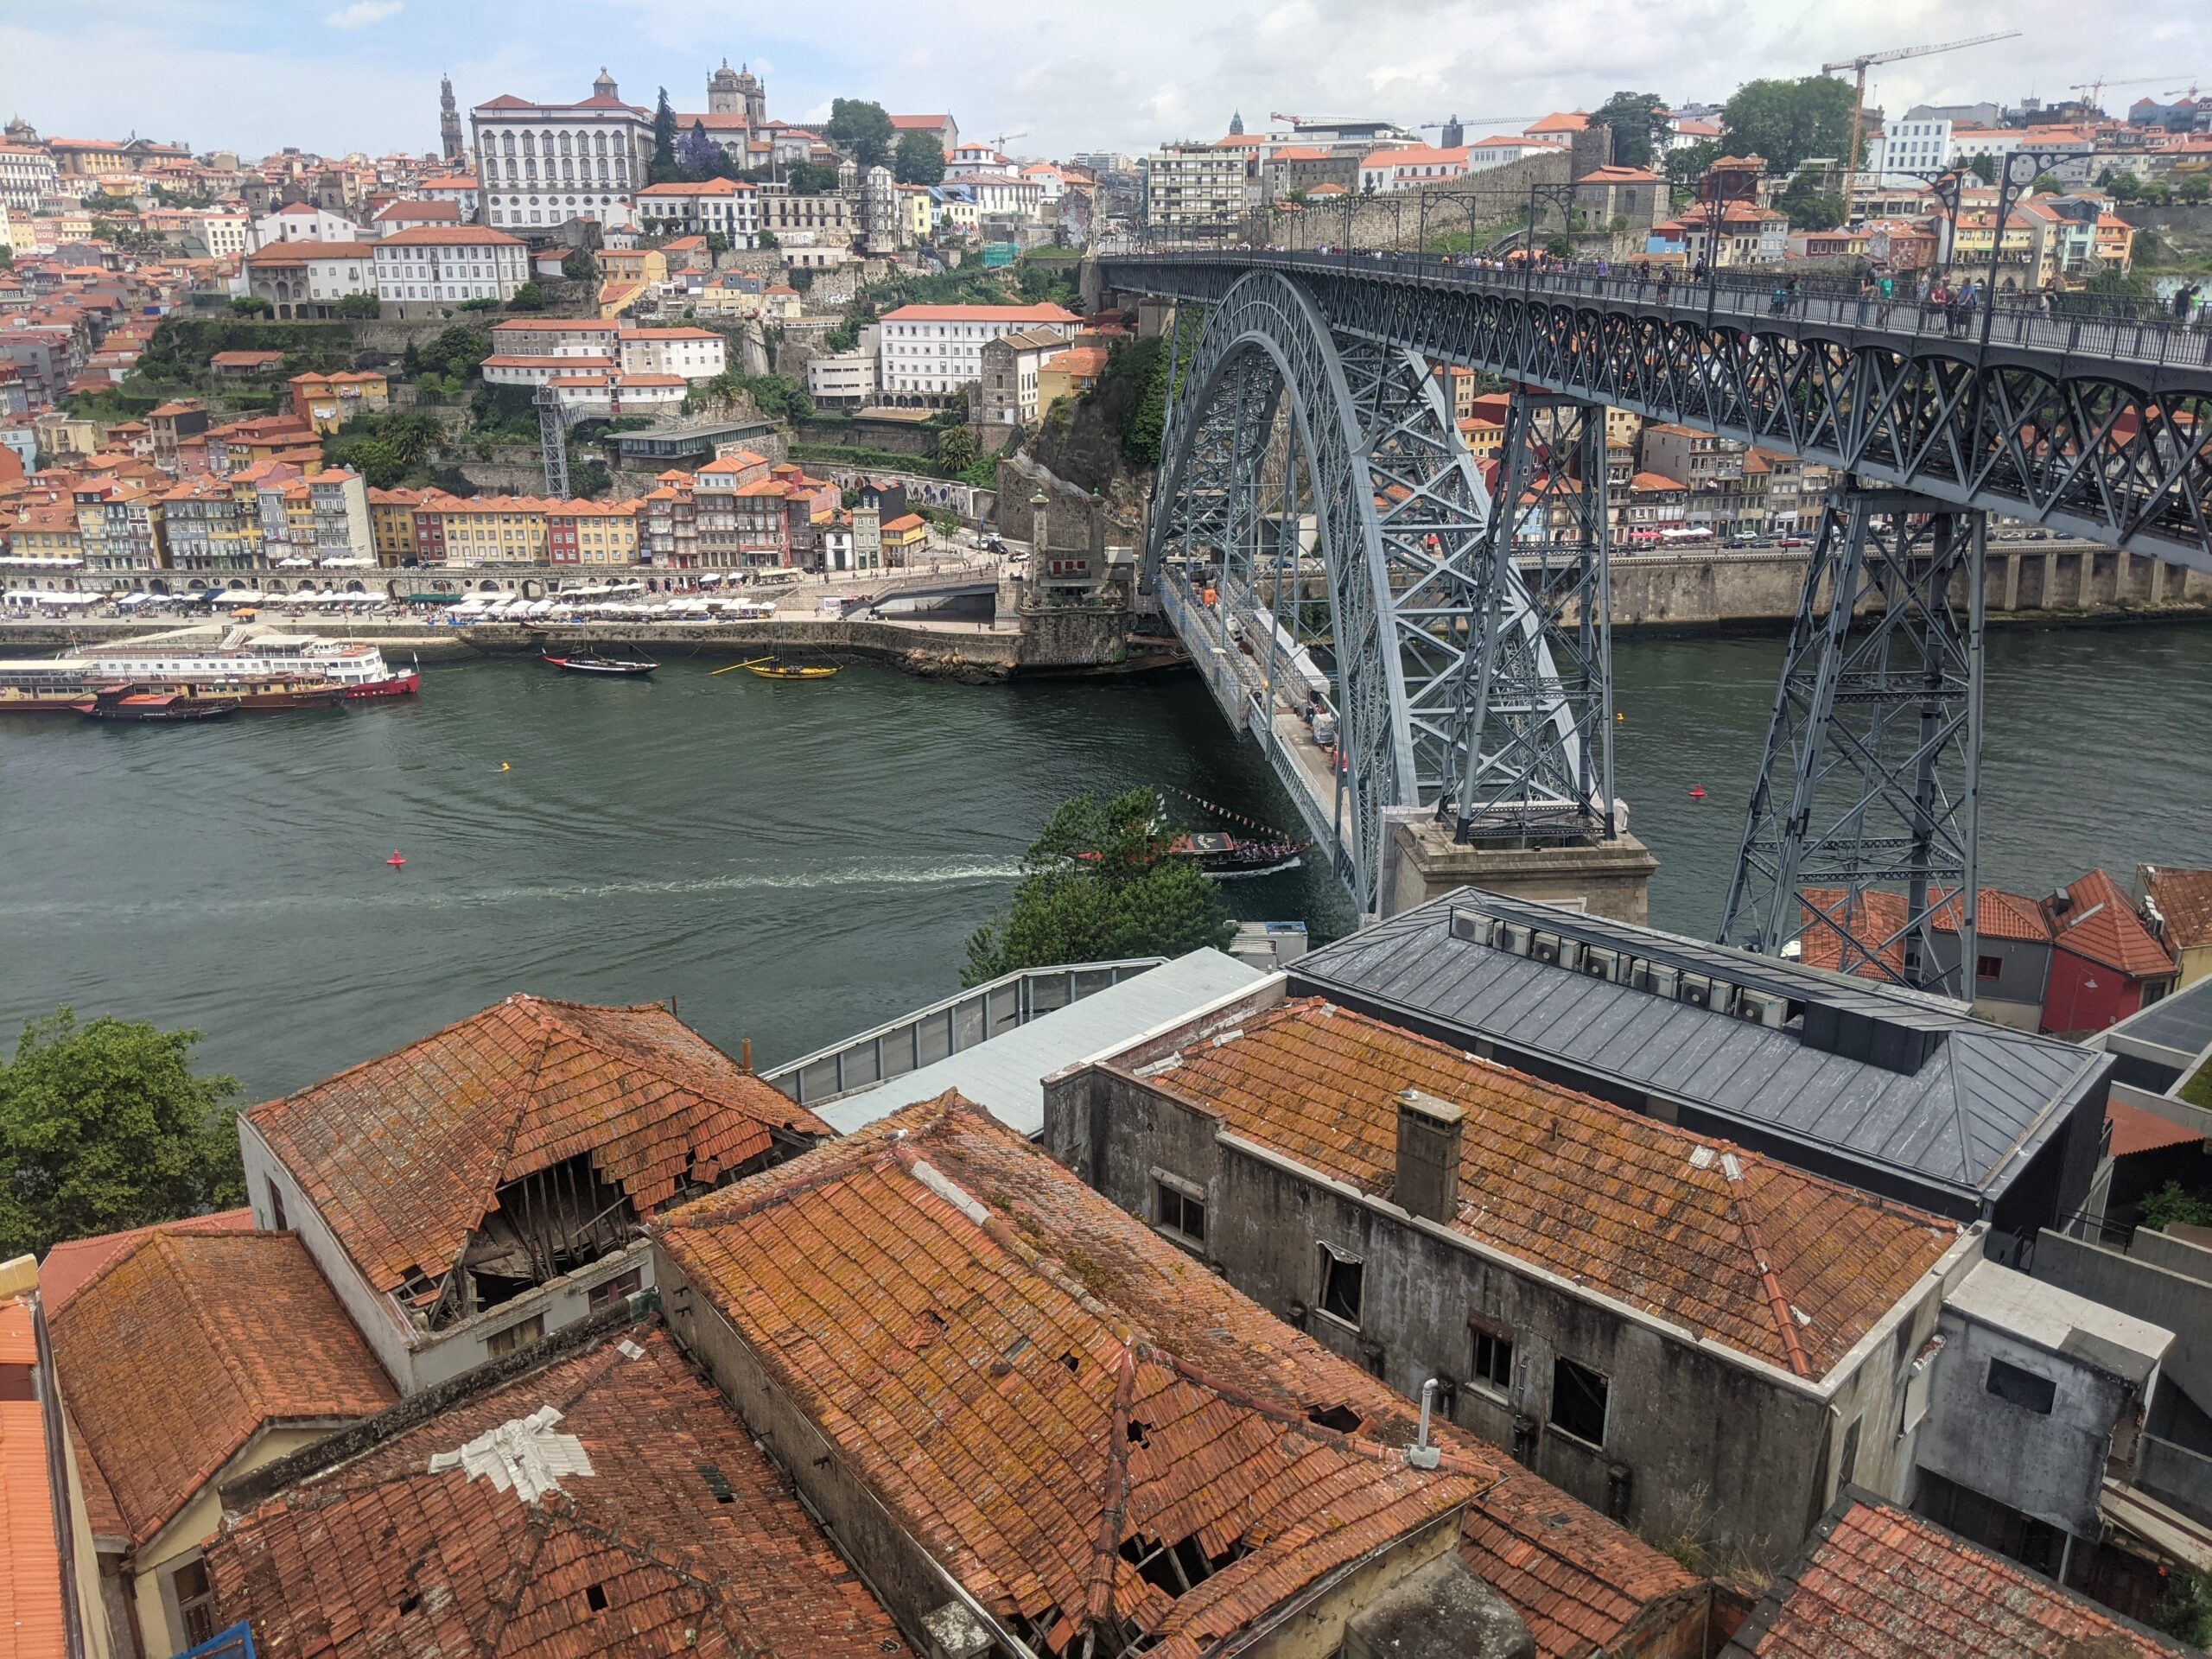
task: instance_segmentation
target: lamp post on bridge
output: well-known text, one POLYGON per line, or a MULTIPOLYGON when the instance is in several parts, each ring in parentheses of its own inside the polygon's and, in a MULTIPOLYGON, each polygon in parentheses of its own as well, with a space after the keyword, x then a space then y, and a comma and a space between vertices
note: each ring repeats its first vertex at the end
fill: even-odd
POLYGON ((1545 183, 1532 181, 1529 188, 1528 221, 1523 244, 1524 263, 1524 292, 1532 291, 1535 257, 1535 241, 1539 200, 1560 207, 1564 225, 1571 230, 1574 187, 1571 181, 1545 183))
POLYGON ((1985 353, 1992 334, 2003 241, 2012 203, 2019 198, 2014 194, 2016 186, 2022 187, 2021 194, 2031 193, 2033 183, 2050 166, 2073 158, 2078 152, 2055 150, 2018 150, 2002 159, 1998 184, 1998 200, 1992 230, 1988 289, 1983 308, 1984 315, 1980 344, 1985 353))

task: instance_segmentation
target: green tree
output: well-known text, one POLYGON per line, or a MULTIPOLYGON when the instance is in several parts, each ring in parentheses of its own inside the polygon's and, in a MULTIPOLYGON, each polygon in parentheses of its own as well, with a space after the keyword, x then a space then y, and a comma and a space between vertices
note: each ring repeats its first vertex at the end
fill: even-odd
POLYGON ((1664 103, 1657 94, 1621 91, 1614 93, 1592 114, 1592 123, 1612 128, 1614 162, 1621 165, 1648 168, 1659 145, 1669 130, 1664 103))
POLYGON ((1719 144, 1711 139, 1701 141, 1671 150, 1663 157, 1662 168, 1678 197, 1693 194, 1697 182, 1721 153, 1719 144))
POLYGON ((676 154, 676 118, 664 86, 659 89, 652 125, 653 148, 647 171, 648 183, 674 182, 679 176, 679 168, 676 154))
POLYGON ((837 99, 832 100, 830 118, 823 130, 831 142, 851 154, 863 173, 872 167, 890 165, 894 135, 889 116, 879 104, 864 100, 837 99))
POLYGON ((230 309, 233 314, 244 316, 268 316, 273 315, 274 308, 272 303, 265 299, 254 296, 233 296, 230 302, 230 309))
POLYGON ((341 318, 374 320, 380 315, 380 302, 374 293, 359 291, 342 296, 338 303, 338 314, 341 318))
POLYGON ((1818 232, 1834 229, 1845 220, 1845 206, 1840 195, 1821 190, 1819 180, 1810 174, 1802 174, 1793 181, 1777 202, 1777 208, 1787 216, 1793 229, 1818 232))
POLYGON ((14 262, 14 252, 11 245, 0 245, 0 270, 12 270, 14 262))
POLYGON ((597 274, 596 264, 589 248, 579 247, 569 251, 563 259, 562 270, 563 277, 570 281, 588 282, 595 280, 597 274))
POLYGON ((518 285, 507 302, 510 309, 518 311, 536 311, 543 309, 546 302, 543 289, 534 280, 525 282, 518 285))
POLYGON ((2173 186, 2173 194, 2179 201, 2192 205, 2201 205, 2212 199, 2212 173, 2199 169, 2182 178, 2173 186))
POLYGON ((2046 172, 2037 175, 2031 187, 2032 192, 2039 194, 2063 194, 2067 188, 2066 184, 2056 175, 2046 172))
POLYGON ((946 157, 937 137, 922 130, 911 130, 899 134, 894 154, 893 168, 896 181, 902 184, 929 186, 939 184, 943 180, 946 157))
POLYGON ((194 1076, 188 1060, 200 1033, 101 1016, 84 1024, 67 1006, 26 1026, 11 1061, 0 1067, 0 1256, 44 1250, 58 1241, 174 1219, 241 1203, 245 1192, 232 1102, 239 1086, 231 1076, 194 1076))
POLYGON ((938 435, 935 445, 935 457, 941 469, 949 474, 960 474, 973 465, 976 458, 976 446, 973 435, 964 423, 946 426, 938 435))
POLYGON ((1853 92, 1852 84, 1830 76, 1815 75, 1796 79, 1761 79, 1743 84, 1723 108, 1723 125, 1731 151, 1738 156, 1758 155, 1774 171, 1791 171, 1809 156, 1843 158, 1848 148, 1853 92))
POLYGON ((705 234, 705 243, 709 254, 718 255, 728 252, 730 245, 728 237, 721 232, 709 232, 705 234))
POLYGON ((2139 1206, 2139 1217, 2143 1225, 2161 1229, 2174 1225, 2204 1226, 2212 1225, 2212 1198, 2186 1192, 2177 1182, 2169 1181, 2159 1190, 2143 1198, 2139 1206))
POLYGON ((837 168, 825 164, 796 162, 790 164, 785 170, 785 180, 791 193, 798 195, 821 195, 833 194, 838 188, 837 168))
POLYGON ((1970 158, 1968 163, 1969 169, 1982 184, 1993 186, 1997 180, 1997 166, 1994 156, 1983 152, 1970 158))
POLYGON ((1009 909, 978 928, 969 939, 963 982, 972 986, 1024 967, 1154 955, 1179 956, 1199 948, 1225 949, 1234 931, 1218 893, 1192 860, 1168 852, 1171 833, 1160 823, 1157 800, 1148 791, 1137 788, 1102 803, 1085 794, 1065 802, 1028 849, 1009 909))
POLYGON ((2200 1649, 2212 1643, 2212 1577, 2183 1566, 2171 1573, 2167 1592, 2147 1619, 2154 1628, 2200 1649))

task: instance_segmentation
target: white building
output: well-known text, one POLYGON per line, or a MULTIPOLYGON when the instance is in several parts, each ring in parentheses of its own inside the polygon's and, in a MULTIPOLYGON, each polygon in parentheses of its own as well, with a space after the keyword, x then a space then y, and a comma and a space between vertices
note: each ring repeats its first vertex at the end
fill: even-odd
POLYGON ((880 321, 882 329, 880 371, 883 395, 894 405, 940 407, 961 395, 968 385, 982 381, 983 345, 1015 331, 1050 328, 1070 339, 1079 329, 1082 319, 1056 304, 1010 305, 906 305, 885 315, 880 321))
POLYGON ((191 217, 209 257, 226 258, 247 253, 253 246, 253 220, 242 207, 219 207, 192 213, 191 217))
POLYGON ((1475 140, 1466 147, 1468 153, 1467 171, 1477 171, 1512 162, 1532 156, 1555 153, 1567 148, 1560 143, 1522 134, 1494 135, 1475 140))
POLYGON ((506 94, 471 110, 478 170, 488 225, 494 226, 556 226, 575 218, 623 229, 635 228, 634 193, 643 186, 652 149, 652 112, 621 101, 613 80, 602 70, 590 98, 571 105, 535 103, 506 94))
POLYGON ((416 194, 423 200, 431 201, 452 201, 459 207, 462 222, 475 222, 481 205, 479 181, 474 175, 456 175, 421 181, 416 188, 416 194))
POLYGON ((518 356, 587 355, 614 359, 623 325, 613 321, 593 318, 563 318, 539 317, 514 319, 496 323, 489 329, 494 354, 518 356))
POLYGON ((39 207, 43 199, 57 190, 58 172, 51 154, 41 149, 26 145, 0 144, 0 203, 27 216, 39 207))
POLYGON ((391 202, 376 213, 369 229, 373 237, 384 238, 403 231, 428 226, 451 227, 468 221, 457 201, 425 199, 403 199, 391 202))
POLYGON ((734 250, 755 248, 760 227, 760 192, 753 183, 716 178, 696 182, 674 182, 647 186, 636 194, 637 224, 641 231, 680 234, 721 235, 734 250))
POLYGON ((620 368, 625 375, 677 376, 688 382, 712 378, 723 373, 727 367, 727 343, 723 335, 708 329, 688 327, 624 327, 618 335, 620 368))
POLYGON ((294 241, 276 243, 245 255, 239 280, 243 293, 270 302, 278 320, 315 319, 335 315, 338 302, 350 295, 379 295, 372 244, 359 241, 330 242, 294 241))
POLYGON ((255 219, 253 226, 254 247, 265 248, 288 242, 357 242, 369 240, 370 232, 346 219, 306 201, 288 204, 255 219))
POLYGON ((1886 127, 1873 159, 1883 188, 1902 188, 1926 180, 1915 175, 1929 175, 1954 164, 1953 122, 1923 107, 1909 111, 1902 119, 1886 127))
POLYGON ((508 301, 530 276, 526 245, 518 238, 481 226, 410 228, 372 244, 377 295, 386 305, 396 307, 397 316, 433 315, 461 301, 484 298, 508 301))
POLYGON ((482 360, 479 369, 486 385, 535 388, 562 379, 574 380, 577 377, 597 376, 601 381, 619 372, 619 360, 612 355, 572 351, 545 354, 497 353, 482 360))
POLYGON ((1375 150, 1361 160, 1357 186, 1363 192, 1388 193, 1464 176, 1469 170, 1469 146, 1445 149, 1425 146, 1413 146, 1375 150))
POLYGON ((1147 226, 1155 232, 1199 236, 1224 236, 1236 226, 1246 210, 1247 160, 1242 152, 1204 144, 1176 145, 1149 154, 1141 159, 1143 216, 1147 226))
POLYGON ((1032 178, 1008 178, 981 174, 966 181, 979 213, 985 215, 1006 215, 1033 219, 1039 217, 1045 194, 1041 181, 1032 178))
POLYGON ((855 409, 874 403, 878 397, 880 326, 871 325, 861 331, 860 343, 854 351, 816 357, 806 365, 809 397, 819 406, 855 409))

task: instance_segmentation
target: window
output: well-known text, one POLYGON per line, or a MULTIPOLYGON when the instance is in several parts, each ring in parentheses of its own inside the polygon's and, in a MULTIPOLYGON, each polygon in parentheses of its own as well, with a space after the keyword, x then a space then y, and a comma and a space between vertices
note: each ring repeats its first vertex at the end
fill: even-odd
POLYGON ((486 1357, 497 1357, 537 1341, 543 1336, 543 1319, 542 1313, 534 1315, 491 1335, 486 1339, 486 1357))
POLYGON ((1976 980, 1995 980, 2000 977, 2003 966, 2002 959, 1998 955, 1978 955, 1976 960, 1976 980))
POLYGON ((1192 1243, 1203 1243, 1205 1237, 1205 1206, 1200 1198, 1164 1180, 1155 1180, 1155 1216, 1159 1227, 1192 1243))
POLYGON ((279 1232, 289 1230, 286 1211, 282 1193, 273 1179, 268 1183, 267 1191, 273 1230, 279 1232))
POLYGON ((1340 1253, 1324 1243, 1320 1310, 1356 1327, 1360 1323, 1364 1263, 1361 1258, 1340 1253))
POLYGON ((194 1644, 209 1640, 214 1634, 214 1598, 204 1560, 196 1558, 179 1567, 169 1579, 186 1643, 194 1644))
POLYGON ((1555 1359, 1549 1421, 1553 1427, 1574 1439, 1600 1448, 1604 1444, 1609 1396, 1609 1380, 1604 1375, 1563 1357, 1555 1359))
POLYGON ((633 1268, 626 1272, 592 1287, 588 1293, 588 1308, 596 1311, 636 1294, 641 1289, 641 1268, 633 1268))
POLYGON ((1471 1330, 1471 1381, 1479 1389, 1501 1395, 1509 1394, 1512 1379, 1514 1343, 1506 1332, 1476 1324, 1471 1330))
POLYGON ((2055 1381, 1999 1358, 1991 1359, 1986 1382, 1986 1392, 2039 1414, 2050 1414, 2055 1402, 2055 1381))

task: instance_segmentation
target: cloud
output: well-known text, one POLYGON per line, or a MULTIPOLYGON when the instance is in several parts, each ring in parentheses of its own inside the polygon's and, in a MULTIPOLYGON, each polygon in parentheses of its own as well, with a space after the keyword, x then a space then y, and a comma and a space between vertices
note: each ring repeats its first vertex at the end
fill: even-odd
POLYGON ((388 20, 404 11, 405 0, 354 0, 352 3, 326 16, 323 21, 328 27, 343 30, 360 29, 388 20))

